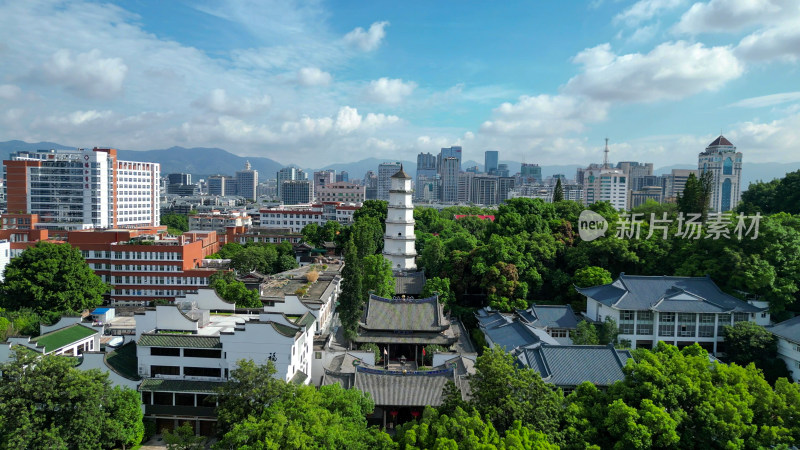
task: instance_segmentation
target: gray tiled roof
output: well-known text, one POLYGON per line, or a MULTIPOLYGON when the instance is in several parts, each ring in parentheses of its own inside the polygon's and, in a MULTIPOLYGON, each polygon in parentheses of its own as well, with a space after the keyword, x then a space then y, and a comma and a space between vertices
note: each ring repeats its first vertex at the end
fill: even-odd
POLYGON ((478 314, 478 319, 480 326, 484 333, 491 342, 507 351, 510 351, 517 348, 542 342, 556 344, 558 342, 542 330, 536 329, 510 317, 496 312, 485 314, 478 314))
POLYGON ((796 317, 774 325, 766 329, 778 337, 797 343, 800 343, 800 316, 796 316, 796 317))
POLYGON ((528 310, 516 310, 517 314, 524 320, 539 328, 552 328, 577 329, 578 319, 570 305, 532 305, 528 310))
POLYGON ((424 299, 386 299, 371 294, 364 315, 364 320, 361 326, 368 330, 392 330, 438 332, 449 328, 449 322, 444 316, 441 306, 436 297, 432 297, 424 299))
POLYGON ((629 351, 617 350, 611 345, 607 346, 586 346, 572 345, 564 346, 543 344, 534 348, 524 349, 518 357, 523 364, 538 372, 546 382, 559 386, 576 386, 587 381, 599 386, 608 386, 624 378, 622 369, 631 355, 629 351))
POLYGON ((425 282, 424 272, 412 272, 396 273, 394 274, 395 284, 395 295, 405 295, 418 296, 422 294, 425 282))
POLYGON ((220 338, 216 336, 188 335, 178 334, 142 334, 137 344, 143 347, 171 347, 194 348, 221 348, 220 338))
POLYGON ((397 334, 389 332, 369 332, 359 334, 353 341, 360 343, 376 343, 399 344, 419 344, 426 345, 433 344, 447 346, 451 345, 457 341, 458 337, 449 336, 438 333, 424 333, 402 334, 397 334))
POLYGON ((353 381, 354 373, 347 373, 335 372, 325 369, 322 384, 323 386, 327 385, 338 384, 345 389, 350 389, 353 385, 353 381))
POLYGON ((442 392, 446 382, 453 380, 452 370, 440 375, 401 375, 370 373, 366 371, 358 370, 355 376, 355 387, 361 391, 370 393, 376 405, 395 406, 439 406, 442 401, 442 392))
POLYGON ((759 308, 723 292, 709 277, 638 276, 622 274, 611 284, 586 288, 575 288, 578 292, 604 304, 622 310, 646 310, 651 309, 666 312, 761 312, 763 308, 759 308))

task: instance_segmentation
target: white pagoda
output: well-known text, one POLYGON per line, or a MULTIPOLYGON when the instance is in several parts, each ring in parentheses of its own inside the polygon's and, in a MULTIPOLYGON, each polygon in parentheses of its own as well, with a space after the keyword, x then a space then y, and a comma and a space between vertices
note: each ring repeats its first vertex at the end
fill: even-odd
POLYGON ((390 186, 387 216, 385 223, 384 247, 383 256, 391 262, 393 271, 416 271, 415 259, 416 255, 412 195, 411 178, 403 169, 402 164, 400 170, 390 178, 390 186))

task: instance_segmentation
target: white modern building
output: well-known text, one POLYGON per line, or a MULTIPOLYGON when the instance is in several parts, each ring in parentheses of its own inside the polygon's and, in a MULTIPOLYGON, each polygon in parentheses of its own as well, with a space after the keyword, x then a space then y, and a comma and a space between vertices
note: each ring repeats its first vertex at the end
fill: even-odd
POLYGON ((400 162, 386 162, 380 164, 378 168, 378 175, 377 198, 379 200, 389 200, 389 192, 391 188, 391 177, 401 169, 402 165, 400 162))
POLYGON ((17 214, 36 214, 40 217, 36 228, 73 230, 97 228, 128 228, 144 226, 156 226, 160 224, 159 190, 160 186, 160 165, 156 163, 117 160, 117 150, 104 148, 93 149, 20 151, 12 155, 11 160, 6 160, 7 211, 17 214))
POLYGON ((325 202, 323 203, 286 205, 270 208, 261 208, 260 213, 260 227, 268 229, 290 229, 294 232, 301 232, 306 225, 315 224, 322 226, 329 221, 337 221, 344 225, 351 224, 353 220, 353 213, 363 205, 359 203, 325 202))
POLYGON ((411 178, 403 169, 401 165, 398 171, 391 176, 391 188, 389 192, 389 198, 387 216, 385 223, 384 247, 383 252, 384 257, 390 261, 393 270, 416 271, 415 257, 416 255, 412 195, 411 178))
POLYGON ((250 227, 252 224, 252 218, 248 215, 246 211, 231 211, 225 212, 218 210, 213 210, 207 213, 199 213, 188 217, 189 230, 207 231, 214 230, 224 232, 228 226, 241 226, 250 227))
POLYGON ((611 284, 575 289, 587 298, 587 318, 600 323, 610 316, 619 326, 619 339, 630 341, 631 348, 652 348, 660 341, 682 347, 696 342, 713 354, 724 350, 723 326, 745 321, 754 322, 762 326, 770 324, 770 317, 766 302, 754 301, 746 302, 723 292, 709 277, 637 276, 622 274, 611 284))
POLYGON ((366 187, 364 186, 348 182, 333 182, 321 187, 318 190, 315 186, 315 196, 317 202, 337 202, 364 203, 366 192, 366 187))
POLYGON ((700 153, 698 157, 698 169, 701 174, 709 170, 713 175, 712 191, 710 207, 713 211, 722 212, 734 210, 741 199, 741 183, 742 153, 736 151, 736 147, 728 140, 721 135, 710 143, 704 152, 700 153))
POLYGON ((247 199, 253 200, 257 199, 258 171, 251 168, 251 164, 247 160, 244 170, 236 172, 236 183, 238 191, 238 195, 247 199))
POLYGON ((585 171, 584 186, 584 204, 587 206, 599 202, 609 202, 616 210, 626 210, 628 207, 628 196, 627 192, 628 186, 627 178, 624 172, 620 169, 614 169, 602 168, 596 169, 590 168, 585 171))

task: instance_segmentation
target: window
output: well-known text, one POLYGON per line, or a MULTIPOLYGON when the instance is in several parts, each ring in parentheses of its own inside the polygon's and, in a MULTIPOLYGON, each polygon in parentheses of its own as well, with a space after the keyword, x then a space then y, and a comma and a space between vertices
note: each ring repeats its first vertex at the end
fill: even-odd
POLYGON ((660 313, 659 318, 659 336, 674 336, 675 318, 675 313, 660 313))
POLYGON ((749 320, 749 314, 747 313, 734 313, 733 317, 734 323, 741 322, 745 322, 749 320))
POLYGON ((654 313, 651 311, 637 311, 637 334, 644 335, 652 335, 653 331, 653 321, 654 313))
POLYGON ((550 329, 552 330, 548 330, 551 337, 558 338, 564 338, 568 337, 568 331, 565 329, 550 329))
POLYGON ((724 336, 724 327, 726 326, 730 326, 731 324, 731 314, 718 314, 718 330, 717 332, 718 336, 724 336))
POLYGON ((184 375, 187 376, 217 377, 221 377, 221 369, 217 368, 193 367, 184 367, 184 375))
POLYGON ((692 313, 678 313, 678 335, 681 337, 694 337, 696 333, 696 314, 692 313))
POLYGON ((176 375, 174 376, 180 375, 180 367, 176 366, 164 366, 153 365, 151 368, 151 376, 155 377, 159 375, 176 375))
POLYGON ((186 348, 188 349, 184 349, 184 357, 212 358, 221 358, 221 350, 199 349, 192 349, 186 348))
POLYGON ((634 334, 634 319, 635 311, 627 310, 620 311, 619 332, 621 334, 634 334))
POLYGON ((151 347, 150 353, 154 356, 180 356, 180 348, 171 348, 151 347))
POLYGON ((698 333, 698 337, 714 337, 714 330, 715 314, 704 313, 700 315, 699 319, 700 323, 698 333))

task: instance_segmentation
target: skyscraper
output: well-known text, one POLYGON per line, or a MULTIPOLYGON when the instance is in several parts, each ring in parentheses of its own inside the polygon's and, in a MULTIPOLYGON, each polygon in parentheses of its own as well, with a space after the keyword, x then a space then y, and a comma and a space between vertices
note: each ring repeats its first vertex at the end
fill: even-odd
POLYGON ((336 181, 336 175, 334 170, 323 170, 314 172, 313 176, 314 182, 314 188, 315 192, 318 192, 320 188, 333 183, 336 181))
POLYGON ((495 175, 498 168, 498 151, 492 150, 486 150, 485 153, 485 167, 484 169, 486 173, 491 175, 495 175))
POLYGON ((442 160, 439 169, 441 177, 440 183, 441 187, 440 201, 447 203, 454 203, 458 201, 458 179, 460 163, 459 159, 455 157, 447 157, 442 160))
POLYGON ((378 168, 378 175, 377 198, 379 200, 389 201, 389 191, 391 187, 391 177, 399 171, 401 167, 401 162, 386 162, 380 164, 378 168))
POLYGON ((167 175, 168 184, 172 185, 176 184, 181 185, 187 185, 191 184, 191 174, 183 173, 171 173, 167 175))
POLYGON ((236 172, 236 182, 238 194, 246 199, 254 200, 257 199, 258 171, 252 169, 249 161, 247 161, 244 170, 236 172))
POLYGON ((437 166, 441 175, 442 173, 442 166, 444 159, 449 158, 456 158, 458 161, 457 168, 457 172, 461 172, 462 152, 462 147, 458 146, 453 146, 448 148, 442 148, 437 158, 437 166))
POLYGON ((522 163, 521 168, 521 176, 523 184, 537 184, 542 182, 543 180, 541 167, 538 164, 522 163))
POLYGON ((313 185, 310 180, 286 180, 282 182, 281 193, 281 200, 283 204, 290 205, 305 204, 313 202, 314 194, 313 185))
MULTIPOLYGON (((421 200, 426 199, 426 187, 430 189, 430 183, 435 181, 437 173, 437 160, 436 156, 430 153, 419 153, 417 159, 417 164, 415 184, 414 195, 414 200, 421 200)), ((430 199, 430 192, 427 192, 427 199, 430 199)))
POLYGON ((721 135, 710 143, 704 152, 700 153, 698 157, 698 168, 701 174, 709 170, 713 175, 712 193, 710 206, 713 211, 724 212, 735 209, 740 200, 740 195, 742 159, 742 153, 736 151, 736 147, 728 140, 721 135))
POLYGON ((13 154, 10 160, 3 161, 6 168, 7 212, 21 214, 36 214, 40 217, 36 228, 75 230, 97 228, 155 226, 160 224, 159 186, 160 182, 160 164, 147 162, 123 161, 117 159, 117 150, 106 148, 93 149, 20 151, 13 154))
POLYGON ((349 174, 348 172, 344 170, 337 174, 336 175, 336 182, 349 182, 349 174))
POLYGON ((286 167, 279 170, 276 177, 277 196, 282 199, 282 186, 284 181, 290 181, 307 179, 307 175, 300 169, 293 167, 286 167))

